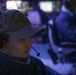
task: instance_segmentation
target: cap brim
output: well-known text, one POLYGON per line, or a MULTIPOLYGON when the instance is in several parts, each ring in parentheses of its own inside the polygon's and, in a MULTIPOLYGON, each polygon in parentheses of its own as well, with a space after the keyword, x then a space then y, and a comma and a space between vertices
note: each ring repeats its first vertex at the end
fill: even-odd
POLYGON ((37 26, 31 25, 27 25, 29 26, 25 26, 17 30, 9 32, 4 32, 7 33, 9 35, 14 36, 20 39, 28 38, 33 36, 39 32, 39 31, 44 30, 45 30, 45 28, 37 26))

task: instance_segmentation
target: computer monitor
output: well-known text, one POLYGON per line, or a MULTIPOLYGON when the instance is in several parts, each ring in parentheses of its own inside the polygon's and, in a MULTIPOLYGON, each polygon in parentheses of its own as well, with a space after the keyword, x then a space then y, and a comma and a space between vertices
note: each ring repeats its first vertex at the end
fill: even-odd
POLYGON ((51 12, 53 9, 53 5, 52 1, 40 1, 39 4, 40 9, 45 12, 51 12))
POLYGON ((6 4, 6 8, 9 9, 16 9, 21 11, 24 12, 29 8, 29 4, 28 1, 25 1, 18 0, 14 1, 7 1, 6 4))
POLYGON ((53 11, 59 12, 61 7, 61 1, 59 0, 55 0, 57 1, 40 1, 39 4, 40 9, 47 13, 48 11, 49 13, 53 11))

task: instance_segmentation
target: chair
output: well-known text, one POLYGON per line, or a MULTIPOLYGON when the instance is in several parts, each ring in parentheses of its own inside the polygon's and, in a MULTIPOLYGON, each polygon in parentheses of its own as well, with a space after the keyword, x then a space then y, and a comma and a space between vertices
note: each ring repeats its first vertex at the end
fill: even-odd
POLYGON ((29 11, 27 15, 28 18, 32 24, 41 25, 41 20, 40 15, 38 11, 32 10, 34 11, 29 11))
MULTIPOLYGON (((42 26, 41 17, 38 11, 34 10, 32 10, 27 13, 27 17, 31 23, 32 25, 44 27, 45 29, 45 26, 43 24, 42 26)), ((36 43, 42 43, 43 41, 44 34, 47 32, 44 31, 43 33, 41 30, 41 32, 34 36, 34 38, 32 38, 32 41, 36 43)))
MULTIPOLYGON (((50 44, 51 50, 48 51, 51 51, 52 50, 56 54, 57 57, 57 60, 55 61, 55 63, 61 62, 61 63, 65 63, 66 62, 72 63, 76 71, 76 61, 75 60, 76 60, 76 43, 71 41, 60 41, 59 37, 58 37, 57 29, 56 29, 56 26, 54 20, 51 20, 48 22, 48 27, 47 27, 48 28, 47 30, 48 30, 49 45, 50 44), (58 60, 58 61, 57 61, 58 60)), ((76 72, 74 71, 75 73, 74 74, 76 74, 76 72)))

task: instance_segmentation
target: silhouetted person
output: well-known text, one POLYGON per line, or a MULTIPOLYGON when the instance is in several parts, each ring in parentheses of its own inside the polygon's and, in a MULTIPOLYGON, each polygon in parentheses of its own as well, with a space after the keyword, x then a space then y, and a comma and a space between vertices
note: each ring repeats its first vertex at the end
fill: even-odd
POLYGON ((68 40, 76 42, 76 12, 75 14, 76 8, 76 0, 64 0, 63 3, 60 13, 57 17, 55 23, 56 21, 57 31, 58 29, 59 38, 62 40, 68 40))

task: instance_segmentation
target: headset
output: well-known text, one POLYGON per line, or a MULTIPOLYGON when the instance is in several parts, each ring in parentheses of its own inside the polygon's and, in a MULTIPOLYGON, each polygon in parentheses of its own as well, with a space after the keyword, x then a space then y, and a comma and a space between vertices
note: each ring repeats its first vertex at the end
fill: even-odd
POLYGON ((31 46, 32 49, 36 51, 35 52, 37 53, 37 56, 40 56, 40 54, 35 48, 31 46))

